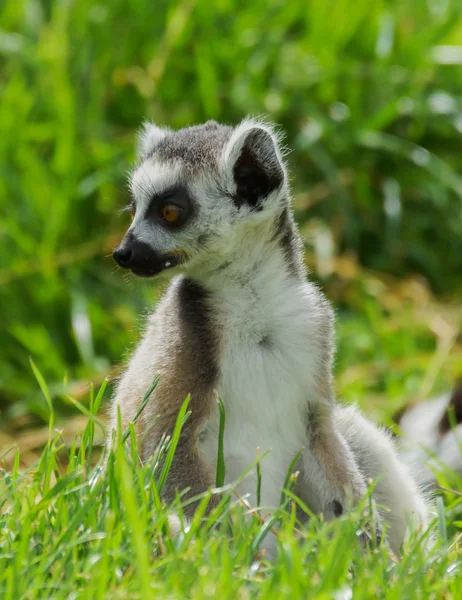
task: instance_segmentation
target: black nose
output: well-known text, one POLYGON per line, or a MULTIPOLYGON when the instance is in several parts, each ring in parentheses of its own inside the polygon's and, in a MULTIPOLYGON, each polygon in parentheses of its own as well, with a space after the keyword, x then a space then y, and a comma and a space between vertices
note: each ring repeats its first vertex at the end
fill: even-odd
POLYGON ((120 247, 120 246, 113 251, 113 257, 118 264, 122 267, 127 268, 130 266, 130 262, 132 255, 132 249, 128 247, 120 247))

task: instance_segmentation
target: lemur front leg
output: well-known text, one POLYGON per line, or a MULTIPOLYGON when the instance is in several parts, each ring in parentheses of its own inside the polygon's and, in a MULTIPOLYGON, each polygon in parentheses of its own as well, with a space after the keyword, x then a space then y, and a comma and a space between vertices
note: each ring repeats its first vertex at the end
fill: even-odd
POLYGON ((333 420, 330 405, 320 405, 312 409, 308 426, 308 443, 303 457, 305 478, 312 489, 318 504, 317 508, 328 519, 341 515, 352 504, 359 502, 366 492, 367 486, 351 451, 343 437, 337 429, 333 420))
MULTIPOLYGON (((367 483, 363 474, 349 445, 337 427, 333 415, 333 405, 325 403, 317 406, 311 412, 308 428, 308 444, 303 456, 303 472, 307 495, 311 498, 317 512, 322 512, 326 520, 330 520, 341 515, 361 501, 367 491, 367 483)), ((380 540, 382 536, 381 527, 376 518, 375 504, 372 500, 372 519, 375 529, 372 534, 376 540, 380 540)))
MULTIPOLYGON (((135 426, 141 460, 146 461, 155 454, 165 436, 172 436, 182 404, 189 394, 190 400, 188 407, 189 416, 181 431, 180 438, 162 492, 162 497, 168 502, 174 501, 177 491, 186 502, 185 511, 186 516, 191 517, 198 503, 187 503, 188 499, 198 496, 215 486, 214 472, 204 459, 199 448, 199 434, 215 401, 214 391, 211 383, 202 379, 181 365, 177 365, 172 359, 181 355, 169 347, 168 356, 158 355, 144 372, 140 372, 136 365, 146 356, 150 354, 149 340, 145 338, 118 384, 117 390, 112 409, 113 429, 116 429, 118 411, 121 410, 123 430, 133 422, 151 382, 158 375, 159 381, 137 421, 135 426)), ((212 496, 209 505, 209 509, 217 503, 216 497, 212 496)))
MULTIPOLYGON (((162 491, 162 497, 168 504, 172 503, 179 493, 181 500, 183 512, 188 519, 192 518, 203 494, 215 486, 215 474, 211 466, 206 463, 199 447, 199 434, 197 428, 197 422, 185 423, 162 491), (199 497, 199 499, 192 501, 191 500, 199 497)), ((151 455, 153 444, 158 443, 167 429, 156 423, 151 430, 147 430, 148 444, 143 444, 143 454, 147 457, 151 455)), ((206 511, 210 512, 219 502, 218 496, 212 495, 209 500, 206 511)))

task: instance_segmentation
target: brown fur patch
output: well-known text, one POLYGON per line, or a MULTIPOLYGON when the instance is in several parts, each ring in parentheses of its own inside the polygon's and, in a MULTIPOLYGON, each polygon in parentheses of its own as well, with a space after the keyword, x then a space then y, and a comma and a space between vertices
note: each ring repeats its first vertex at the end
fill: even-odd
POLYGON ((332 306, 319 291, 319 302, 323 309, 318 325, 319 337, 318 344, 321 349, 321 357, 318 375, 316 379, 317 387, 316 403, 312 405, 309 413, 307 426, 311 449, 333 493, 339 494, 337 498, 332 498, 334 514, 340 510, 335 501, 339 504, 341 509, 345 510, 345 502, 350 494, 355 502, 360 500, 365 492, 366 487, 350 447, 335 426, 333 417, 334 397, 332 381, 332 365, 334 349, 334 333, 333 329, 334 317, 332 306))
POLYGON ((317 379, 318 397, 328 402, 334 402, 332 367, 334 348, 334 314, 330 304, 320 292, 318 302, 322 305, 323 309, 318 326, 318 344, 320 348, 321 358, 321 362, 317 379))
MULTIPOLYGON (((197 444, 200 427, 209 415, 215 400, 214 388, 218 375, 218 340, 212 327, 206 293, 200 285, 188 279, 181 279, 176 284, 172 284, 152 316, 145 335, 118 387, 114 406, 120 405, 125 425, 133 419, 149 384, 156 375, 160 376, 159 382, 136 425, 136 429, 140 442, 141 456, 145 460, 154 453, 164 435, 172 435, 179 411, 189 393, 191 397, 189 408, 191 415, 183 428, 164 491, 164 497, 170 501, 174 499, 176 490, 182 491, 189 487, 188 497, 198 495, 214 485, 214 475, 202 459, 197 444)), ((189 515, 194 511, 190 506, 189 515)))
POLYGON ((304 277, 304 271, 302 266, 302 262, 299 249, 300 243, 299 235, 294 223, 293 218, 288 205, 286 205, 274 222, 272 240, 278 243, 282 251, 290 273, 296 277, 304 277))
POLYGON ((312 450, 333 490, 339 494, 338 500, 343 501, 350 493, 354 501, 360 501, 365 491, 365 484, 360 475, 359 469, 355 462, 352 452, 347 443, 335 427, 333 419, 331 406, 324 403, 317 406, 313 412, 310 427, 310 437, 312 450))

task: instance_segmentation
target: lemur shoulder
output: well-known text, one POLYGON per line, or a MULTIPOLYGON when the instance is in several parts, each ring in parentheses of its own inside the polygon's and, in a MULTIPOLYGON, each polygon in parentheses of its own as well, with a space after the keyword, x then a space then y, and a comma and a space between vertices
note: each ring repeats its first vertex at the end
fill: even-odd
MULTIPOLYGON (((168 269, 178 272, 148 321, 146 331, 118 384, 112 410, 114 427, 120 407, 124 426, 134 419, 146 390, 158 374, 159 382, 136 425, 143 460, 152 455, 164 435, 172 432, 183 401, 189 393, 191 415, 183 429, 164 493, 167 500, 173 499, 177 490, 187 490, 191 498, 214 486, 219 420, 216 398, 218 393, 227 411, 224 445, 227 482, 234 482, 256 458, 256 448, 268 453, 262 460, 261 506, 277 507, 287 470, 296 454, 304 448, 298 462, 296 492, 312 511, 331 519, 345 510, 349 497, 356 503, 363 497, 369 480, 378 480, 373 495, 383 519, 391 548, 398 554, 410 518, 425 526, 428 518, 427 507, 411 475, 399 461, 389 436, 364 418, 355 408, 336 404, 332 389, 333 311, 321 291, 305 277, 300 239, 290 206, 290 191, 286 167, 274 128, 257 120, 247 119, 234 128, 213 122, 174 131, 147 124, 140 135, 140 159, 130 179, 133 222, 113 256, 120 266, 146 278, 168 269)), ((256 503, 256 475, 254 471, 237 486, 252 505, 256 503)))

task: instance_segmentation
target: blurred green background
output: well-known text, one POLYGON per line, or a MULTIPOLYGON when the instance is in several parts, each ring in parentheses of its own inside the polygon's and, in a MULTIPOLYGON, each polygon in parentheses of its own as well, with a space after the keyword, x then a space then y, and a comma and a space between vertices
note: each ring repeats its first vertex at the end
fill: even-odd
POLYGON ((212 118, 234 124, 248 114, 266 114, 285 129, 290 156, 296 213, 307 247, 307 263, 337 308, 338 320, 337 389, 347 400, 359 402, 375 419, 390 422, 392 412, 405 401, 422 398, 449 387, 462 368, 462 7, 460 0, 256 0, 249 3, 242 0, 110 0, 8 0, 0 4, 0 424, 0 448, 23 436, 31 452, 40 444, 40 429, 49 413, 28 361, 31 356, 47 381, 64 427, 72 428, 76 413, 68 395, 86 402, 89 386, 115 374, 128 348, 138 339, 143 315, 166 283, 126 281, 109 256, 128 223, 119 210, 127 203, 126 173, 133 161, 135 131, 145 117, 175 128, 212 118))

